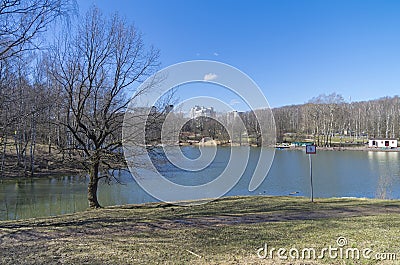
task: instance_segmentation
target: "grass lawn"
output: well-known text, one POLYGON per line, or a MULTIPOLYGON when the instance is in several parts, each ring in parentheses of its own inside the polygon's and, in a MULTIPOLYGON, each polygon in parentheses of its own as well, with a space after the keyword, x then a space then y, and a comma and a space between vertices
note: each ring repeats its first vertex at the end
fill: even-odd
POLYGON ((119 206, 54 217, 0 222, 0 264, 287 264, 400 264, 400 201, 369 200, 363 199, 319 199, 314 203, 310 203, 307 198, 295 197, 276 197, 258 196, 256 197, 231 197, 217 200, 208 204, 186 207, 157 203, 142 205, 119 206), (269 250, 283 248, 287 250, 281 256, 288 256, 287 260, 277 257, 277 251, 273 252, 273 258, 260 259, 256 252, 267 244, 269 250), (289 250, 294 257, 298 249, 300 257, 303 250, 316 249, 316 259, 309 259, 305 251, 305 259, 293 259, 289 257, 289 250), (360 251, 360 259, 344 255, 349 248, 360 251), (321 251, 330 246, 338 250, 331 252, 333 258, 335 253, 340 257, 331 259, 327 251, 321 251), (340 243, 345 245, 338 247, 338 237, 344 237, 340 243), (362 257, 363 250, 368 258, 362 257), (325 258, 318 258, 323 252, 325 258))

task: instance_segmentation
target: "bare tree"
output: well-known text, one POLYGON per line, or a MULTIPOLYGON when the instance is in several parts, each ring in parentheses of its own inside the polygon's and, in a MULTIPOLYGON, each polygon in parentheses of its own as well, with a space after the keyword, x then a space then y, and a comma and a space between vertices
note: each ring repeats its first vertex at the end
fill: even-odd
POLYGON ((74 1, 66 0, 4 0, 0 2, 0 60, 1 60, 15 56, 24 51, 35 49, 39 46, 35 42, 36 37, 45 31, 49 24, 56 20, 56 19, 67 15, 75 5, 74 1))
MULTIPOLYGON (((52 73, 55 79, 64 90, 67 101, 66 109, 67 117, 64 124, 75 140, 75 144, 69 147, 81 154, 81 162, 88 171, 90 179, 88 186, 88 201, 91 208, 100 207, 97 197, 97 189, 99 180, 107 175, 101 176, 102 172, 107 173, 108 169, 115 167, 115 163, 121 161, 121 154, 120 150, 122 144, 121 133, 123 114, 130 100, 124 93, 130 86, 141 82, 147 76, 153 72, 158 65, 158 52, 152 48, 146 50, 141 35, 135 27, 126 25, 125 21, 116 15, 106 20, 97 7, 92 7, 86 15, 85 20, 80 26, 75 37, 71 42, 63 41, 54 49, 52 54, 53 66, 52 73)), ((135 91, 136 96, 144 91, 135 91)))

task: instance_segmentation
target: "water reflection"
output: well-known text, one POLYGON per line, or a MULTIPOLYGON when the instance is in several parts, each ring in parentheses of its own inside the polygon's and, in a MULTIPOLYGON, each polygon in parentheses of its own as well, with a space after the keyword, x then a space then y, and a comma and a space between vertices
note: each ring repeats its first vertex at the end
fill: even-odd
POLYGON ((388 199, 399 198, 396 195, 396 189, 399 185, 400 177, 400 168, 399 157, 400 157, 398 152, 374 152, 370 151, 372 152, 368 152, 368 158, 370 169, 373 171, 379 172, 376 185, 376 198, 384 199, 388 199))
POLYGON ((0 219, 17 219, 41 216, 48 216, 85 210, 87 204, 85 201, 86 197, 85 193, 86 189, 85 187, 86 183, 81 178, 67 177, 62 178, 36 179, 2 180, 0 187, 0 219))

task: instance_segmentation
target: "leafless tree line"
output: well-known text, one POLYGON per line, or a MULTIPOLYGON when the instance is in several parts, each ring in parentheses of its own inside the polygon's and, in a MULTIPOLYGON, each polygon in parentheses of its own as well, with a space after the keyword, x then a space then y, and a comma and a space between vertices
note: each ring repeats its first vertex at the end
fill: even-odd
POLYGON ((277 125, 278 135, 282 141, 284 133, 291 133, 297 135, 301 139, 306 137, 311 138, 320 146, 331 146, 333 137, 344 137, 351 138, 355 140, 379 137, 388 138, 399 138, 400 132, 400 99, 398 96, 382 98, 368 101, 354 102, 346 102, 341 95, 333 93, 329 95, 321 95, 312 99, 307 103, 300 105, 287 106, 274 109, 274 114, 277 125))
MULTIPOLYGON (((1 157, 0 174, 2 175, 9 164, 6 159, 11 157, 11 170, 17 175, 30 173, 32 175, 35 169, 35 161, 36 145, 37 141, 52 143, 56 137, 52 136, 54 128, 50 126, 50 120, 56 117, 52 112, 58 98, 53 95, 58 95, 43 79, 44 74, 41 59, 39 55, 39 49, 41 45, 40 39, 50 24, 56 21, 68 20, 75 6, 73 1, 47 0, 5 0, 0 2, 0 117, 1 157)), ((61 140, 61 133, 57 138, 61 140)), ((61 132, 60 128, 56 129, 61 132)))
POLYGON ((257 110, 245 112, 232 112, 218 113, 216 118, 202 116, 192 119, 181 128, 181 140, 183 141, 192 139, 199 140, 204 137, 209 137, 220 142, 222 144, 247 145, 247 144, 259 146, 271 146, 275 144, 275 123, 272 110, 270 109, 257 109, 257 110))
MULTIPOLYGON (((273 117, 271 119, 269 110, 257 110, 238 113, 238 115, 244 124, 246 130, 243 132, 237 132, 241 135, 245 133, 248 138, 250 144, 262 146, 261 136, 262 128, 265 131, 272 130, 272 122, 276 123, 277 141, 281 142, 285 140, 285 135, 290 135, 290 139, 294 141, 312 140, 319 146, 332 146, 333 138, 336 142, 343 139, 343 143, 347 142, 362 143, 370 138, 400 138, 400 99, 398 96, 382 98, 368 101, 354 102, 346 102, 342 96, 335 93, 328 95, 320 95, 311 99, 306 104, 286 106, 272 109, 273 117)), ((231 128, 224 128, 221 124, 210 118, 199 118, 186 124, 182 130, 188 133, 196 133, 198 139, 206 136, 226 142, 230 140, 227 133, 231 128)), ((229 114, 220 114, 219 119, 227 119, 229 114)))

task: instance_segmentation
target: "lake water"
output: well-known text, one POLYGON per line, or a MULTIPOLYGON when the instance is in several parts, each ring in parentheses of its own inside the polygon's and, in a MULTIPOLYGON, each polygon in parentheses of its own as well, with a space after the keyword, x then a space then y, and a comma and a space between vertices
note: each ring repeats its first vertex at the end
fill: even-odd
MULTIPOLYGON (((400 153, 396 152, 329 151, 319 151, 313 158, 314 197, 358 197, 396 199, 400 199, 400 153)), ((0 180, 0 220, 56 215, 86 210, 88 204, 86 199, 87 179, 76 176, 34 179, 6 180, 0 180)), ((242 177, 235 187, 224 196, 241 195, 273 195, 310 196, 309 157, 302 150, 276 150, 274 161, 266 179, 257 189, 251 192, 248 189, 250 179, 254 170, 260 148, 251 148, 249 163, 242 177)), ((115 183, 107 184, 102 182, 99 188, 99 201, 104 206, 158 201, 141 189, 128 172, 121 172, 119 177, 123 185, 115 183)), ((216 178, 224 169, 227 164, 230 153, 230 147, 219 147, 214 162, 206 168, 198 172, 185 172, 164 161, 158 161, 158 168, 165 177, 174 182, 187 185, 198 185, 216 178)), ((195 158, 200 153, 196 147, 183 147, 183 152, 189 157, 195 158)))

